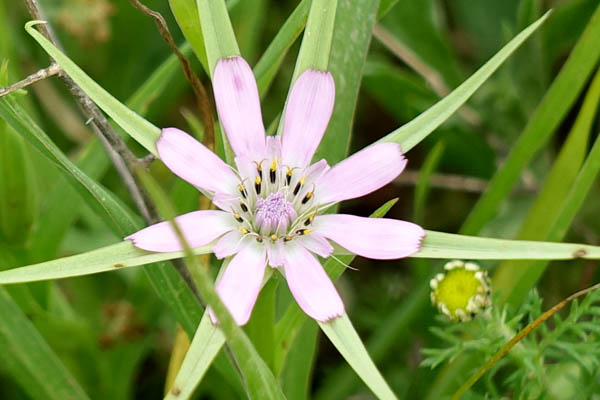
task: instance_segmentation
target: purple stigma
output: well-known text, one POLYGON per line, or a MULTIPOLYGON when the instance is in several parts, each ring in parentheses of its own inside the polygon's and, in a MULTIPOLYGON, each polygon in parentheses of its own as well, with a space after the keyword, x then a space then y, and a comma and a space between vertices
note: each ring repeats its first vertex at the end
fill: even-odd
POLYGON ((268 195, 267 199, 259 198, 256 204, 255 228, 260 231, 262 235, 269 235, 277 232, 281 233, 285 233, 289 225, 297 216, 297 215, 291 203, 287 201, 281 191, 268 195))

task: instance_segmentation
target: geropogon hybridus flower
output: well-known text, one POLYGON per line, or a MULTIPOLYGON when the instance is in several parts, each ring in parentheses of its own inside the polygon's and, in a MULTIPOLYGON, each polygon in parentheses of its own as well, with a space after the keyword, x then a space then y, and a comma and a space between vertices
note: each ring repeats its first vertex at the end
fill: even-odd
MULTIPOLYGON (((411 223, 389 219, 374 219, 342 214, 322 215, 321 212, 335 203, 365 195, 387 184, 401 173, 406 164, 399 145, 392 143, 374 144, 330 168, 325 159, 309 165, 328 124, 333 109, 335 93, 334 81, 330 73, 308 69, 295 81, 286 106, 281 137, 265 136, 256 82, 249 66, 240 56, 220 60, 215 68, 213 84, 219 118, 235 154, 235 170, 188 134, 175 128, 165 128, 156 144, 160 158, 178 176, 212 195, 212 201, 220 209, 196 211, 177 217, 176 221, 192 247, 200 247, 217 240, 213 250, 217 258, 233 257, 216 285, 216 290, 238 324, 247 323, 261 287, 267 265, 281 270, 296 301, 309 316, 319 321, 327 321, 344 314, 344 306, 335 288, 315 256, 328 257, 334 252, 330 240, 358 255, 375 259, 394 259, 408 256, 418 250, 424 234, 423 228, 411 223)), ((144 229, 126 238, 142 249, 159 252, 179 251, 183 247, 167 221, 144 229)))

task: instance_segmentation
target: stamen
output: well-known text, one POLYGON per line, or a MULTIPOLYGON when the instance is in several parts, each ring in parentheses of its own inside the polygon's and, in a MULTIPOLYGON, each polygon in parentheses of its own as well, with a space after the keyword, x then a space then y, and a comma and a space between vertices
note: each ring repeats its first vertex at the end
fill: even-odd
POLYGON ((292 236, 288 235, 286 236, 285 236, 283 240, 284 242, 288 242, 292 240, 293 238, 292 236))
POLYGON ((293 192, 293 195, 296 196, 300 190, 305 181, 305 177, 302 177, 297 184, 293 192))
POLYGON ((263 242, 263 238, 262 236, 258 236, 257 235, 256 240, 258 243, 262 243, 263 242))
POLYGON ((239 230, 243 235, 244 233, 244 235, 249 233, 249 230, 247 228, 243 227, 239 228, 239 230))
POLYGON ((271 165, 270 168, 270 180, 271 184, 274 184, 276 179, 276 169, 277 165, 276 160, 274 160, 271 165))
POLYGON ((310 225, 313 221, 315 217, 315 215, 310 216, 308 219, 305 220, 304 225, 306 226, 310 225))
POLYGON ((306 204, 313 196, 314 192, 312 191, 306 194, 302 201, 302 204, 306 204))
POLYGON ((273 242, 275 242, 278 238, 279 237, 275 234, 272 234, 271 237, 270 237, 273 242))
POLYGON ((255 179, 255 188, 257 195, 260 195, 261 191, 261 186, 262 180, 260 176, 257 176, 255 179))
POLYGON ((297 230, 296 233, 297 235, 301 236, 309 234, 309 233, 313 231, 310 229, 299 229, 301 230, 297 230))
POLYGON ((243 219, 239 214, 235 213, 233 215, 237 222, 238 221, 239 223, 243 223, 244 221, 243 219))
POLYGON ((238 185, 238 189, 240 193, 243 197, 243 198, 247 198, 246 189, 245 191, 245 186, 243 184, 239 184, 241 185, 238 185))
POLYGON ((287 169, 286 176, 286 183, 288 186, 290 185, 293 174, 293 170, 291 169, 287 169))
POLYGON ((244 202, 240 202, 240 206, 243 212, 248 212, 248 208, 244 202))

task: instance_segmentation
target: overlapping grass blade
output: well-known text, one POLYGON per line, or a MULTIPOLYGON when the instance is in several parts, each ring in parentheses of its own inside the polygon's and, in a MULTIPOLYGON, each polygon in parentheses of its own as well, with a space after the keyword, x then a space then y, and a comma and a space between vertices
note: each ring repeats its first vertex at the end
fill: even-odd
MULTIPOLYGON (((597 72, 588 92, 580 112, 570 133, 529 213, 522 226, 516 239, 543 240, 548 240, 556 223, 569 199, 569 191, 580 191, 585 194, 590 186, 574 186, 581 166, 586 156, 588 142, 600 98, 600 72, 597 72)), ((501 263, 494 275, 494 285, 500 292, 499 303, 503 303, 508 299, 513 306, 518 305, 530 289, 540 277, 547 263, 531 263, 512 261, 501 263)), ((549 240, 561 240, 563 235, 559 235, 549 240)))
POLYGON ((375 366, 368 353, 346 314, 326 323, 319 323, 320 328, 327 336, 344 357, 349 364, 379 399, 396 399, 396 397, 383 378, 375 366))
POLYGON ((552 85, 546 94, 503 164, 493 177, 488 187, 469 215, 462 228, 460 233, 469 234, 477 234, 481 229, 495 214, 500 204, 506 197, 516 182, 522 170, 538 151, 545 145, 568 112, 596 67, 600 56, 600 6, 598 6, 587 26, 552 85))
POLYGON ((401 144, 403 151, 407 152, 420 142, 444 122, 461 106, 466 102, 469 98, 491 75, 530 35, 534 33, 549 16, 551 12, 547 12, 546 14, 521 32, 507 44, 503 48, 462 84, 455 89, 448 95, 427 110, 411 121, 382 138, 379 142, 396 142, 401 144))
POLYGON ((157 151, 155 143, 160 135, 160 129, 128 108, 90 78, 87 74, 40 33, 34 29, 34 25, 45 22, 39 21, 31 21, 26 24, 25 29, 40 45, 61 67, 85 92, 92 100, 132 137, 148 150, 152 154, 157 155, 157 151))

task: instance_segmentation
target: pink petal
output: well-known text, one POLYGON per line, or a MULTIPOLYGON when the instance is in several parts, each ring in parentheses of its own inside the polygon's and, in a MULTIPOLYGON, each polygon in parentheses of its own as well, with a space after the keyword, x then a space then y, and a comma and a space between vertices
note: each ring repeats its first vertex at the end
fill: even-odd
POLYGON ((245 325, 249 319, 261 287, 264 275, 266 264, 266 253, 265 246, 258 243, 254 240, 252 240, 238 252, 227 266, 223 274, 216 284, 216 290, 219 295, 238 325, 245 325))
POLYGON ((281 140, 279 136, 266 136, 266 158, 272 160, 276 159, 281 160, 282 157, 281 152, 281 140))
POLYGON ((246 155, 258 155, 259 160, 263 156, 265 148, 265 131, 262 118, 257 86, 253 73, 246 61, 240 57, 234 57, 219 60, 215 68, 213 79, 213 87, 219 119, 234 151, 237 156, 246 155))
POLYGON ((307 249, 316 254, 322 257, 326 258, 330 256, 333 252, 333 248, 329 242, 320 234, 316 232, 310 232, 312 233, 303 236, 297 237, 295 240, 307 249))
POLYGON ((329 239, 334 241, 346 249, 358 255, 374 259, 395 259, 408 256, 418 251, 425 234, 424 230, 418 225, 404 221, 381 218, 369 218, 340 214, 317 216, 313 222, 313 229, 329 239))
POLYGON ((325 322, 340 316, 344 313, 344 305, 337 291, 321 265, 314 256, 307 251, 304 247, 291 241, 285 245, 285 256, 284 271, 289 288, 298 304, 303 310, 307 314, 312 318, 322 322, 325 322))
POLYGON ((181 178, 201 189, 217 192, 235 193, 239 180, 231 168, 205 146, 188 134, 176 128, 167 128, 162 130, 162 134, 157 142, 159 157, 171 171, 181 178))
POLYGON ((235 254, 245 245, 248 240, 253 240, 248 236, 242 234, 238 229, 234 229, 222 236, 217 242, 213 248, 213 251, 217 259, 222 259, 231 256, 235 254))
MULTIPOLYGON (((176 222, 181 230, 190 247, 195 248, 203 246, 211 242, 220 236, 236 227, 236 222, 230 214, 225 212, 212 210, 202 210, 189 213, 176 217, 176 222)), ((125 238, 125 240, 131 240, 136 247, 149 251, 160 252, 166 252, 179 251, 183 250, 179 240, 169 222, 165 221, 152 225, 137 232, 125 238)))
POLYGON ((267 241, 267 254, 269 265, 273 268, 283 266, 284 262, 284 248, 282 239, 275 242, 267 241))
POLYGON ((286 105, 282 141, 282 154, 284 163, 296 167, 304 167, 310 162, 321 140, 329 122, 332 113, 335 97, 335 85, 331 73, 308 69, 295 81, 286 105))
POLYGON ((329 169, 317 182, 317 189, 315 193, 320 204, 325 204, 360 197, 376 190, 387 184, 397 177, 405 168, 407 161, 403 156, 399 145, 395 143, 382 143, 372 145, 358 152, 329 169))

